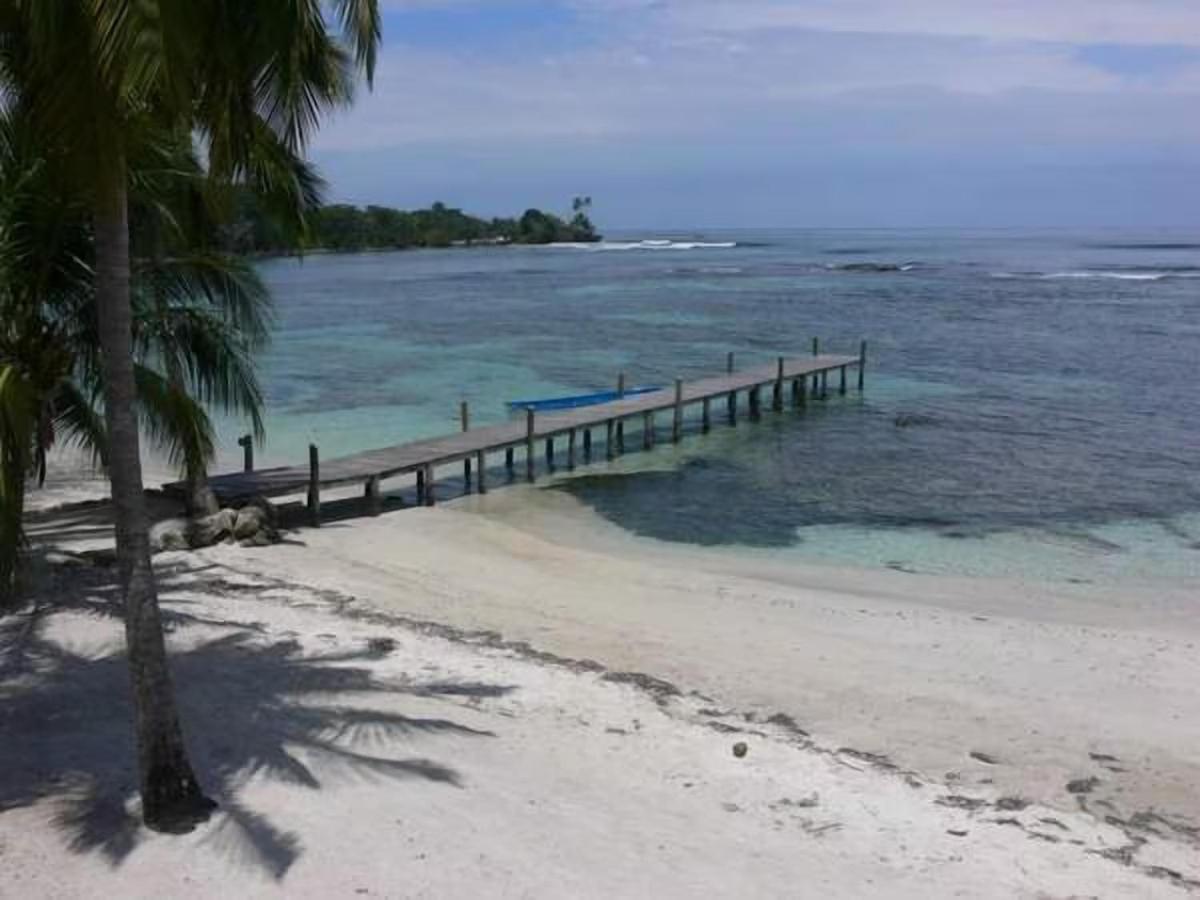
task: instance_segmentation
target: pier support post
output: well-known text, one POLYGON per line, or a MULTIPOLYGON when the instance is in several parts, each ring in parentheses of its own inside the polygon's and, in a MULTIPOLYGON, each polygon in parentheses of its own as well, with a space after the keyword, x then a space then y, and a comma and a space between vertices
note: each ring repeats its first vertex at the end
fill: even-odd
POLYGON ((423 505, 425 501, 426 485, 424 468, 416 470, 416 490, 417 506, 423 505))
POLYGON ((585 428, 583 431, 583 452, 585 462, 590 462, 592 457, 592 433, 590 428, 585 428))
POLYGON ((798 378, 794 378, 791 384, 791 402, 794 407, 800 407, 804 405, 804 393, 801 387, 801 380, 798 378))
POLYGON ((839 395, 845 395, 847 392, 847 371, 846 366, 842 365, 839 371, 840 376, 839 391, 839 395))
POLYGON ((735 357, 734 353, 731 351, 727 353, 727 374, 732 374, 734 371, 734 363, 735 357))
MULTIPOLYGON (((619 418, 616 422, 616 444, 618 452, 623 454, 625 450, 624 439, 624 421, 619 418)), ((618 399, 623 399, 625 393, 626 383, 626 373, 620 372, 618 378, 617 391, 618 399)))
POLYGON ((820 376, 817 372, 812 375, 812 388, 811 393, 813 398, 818 398, 820 393, 820 376))
POLYGON ((784 370, 785 360, 783 356, 777 357, 777 370, 773 396, 773 408, 775 412, 781 412, 783 408, 784 376, 784 370))
POLYGON ((505 451, 505 465, 511 478, 514 468, 514 448, 510 446, 505 451))
POLYGON ((568 470, 574 470, 576 462, 576 429, 571 429, 568 434, 567 466, 568 470))
POLYGON ((486 473, 486 455, 482 450, 476 453, 477 489, 479 494, 487 494, 486 473))
POLYGON ((673 421, 672 436, 672 441, 678 443, 682 437, 683 415, 683 380, 677 377, 675 380, 675 397, 673 421))
POLYGON ((425 473, 425 505, 432 508, 436 502, 432 464, 428 464, 424 467, 425 473))
POLYGON ((760 386, 754 386, 749 391, 748 397, 749 415, 751 421, 758 421, 761 415, 760 404, 760 386))
POLYGON ((533 406, 526 407, 526 468, 527 480, 532 483, 535 479, 535 452, 534 443, 535 421, 535 412, 533 406))
POLYGON ((727 397, 727 405, 728 419, 730 426, 736 426, 737 422, 737 391, 730 391, 727 397))
POLYGON ((313 527, 321 527, 320 486, 320 475, 319 452, 316 444, 309 444, 309 459, 310 471, 307 504, 310 522, 313 527))
POLYGON ((710 397, 704 397, 702 401, 702 430, 705 434, 711 430, 711 422, 710 397))
POLYGON ((553 470, 554 466, 554 439, 551 437, 546 439, 545 444, 545 450, 546 464, 548 469, 553 470))
POLYGON ((254 455, 252 435, 247 434, 238 439, 238 444, 243 448, 244 468, 244 472, 252 472, 254 469, 254 455))
POLYGON ((857 378, 858 376, 858 389, 861 393, 864 389, 865 372, 867 349, 867 340, 862 340, 860 344, 860 351, 857 378))
POLYGON ((823 370, 820 374, 820 389, 821 399, 824 400, 828 398, 828 370, 823 370))
POLYGON ((606 460, 613 461, 615 454, 615 446, 614 442, 615 426, 614 420, 610 419, 606 421, 606 460))
POLYGON ((649 411, 643 414, 643 450, 651 450, 654 444, 655 430, 654 413, 649 411))
MULTIPOLYGON (((469 493, 472 483, 472 463, 469 457, 463 461, 464 477, 464 490, 469 493)), ((465 434, 469 429, 469 407, 467 401, 462 401, 460 405, 460 413, 461 429, 465 434)))
POLYGON ((382 510, 382 501, 379 476, 373 476, 367 480, 364 493, 369 513, 372 516, 378 516, 382 510))

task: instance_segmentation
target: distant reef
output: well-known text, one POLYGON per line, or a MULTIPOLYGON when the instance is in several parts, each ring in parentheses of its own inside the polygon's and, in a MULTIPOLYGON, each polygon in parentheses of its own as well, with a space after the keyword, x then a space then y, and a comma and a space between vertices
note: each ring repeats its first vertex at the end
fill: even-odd
POLYGON ((427 209, 407 210, 371 205, 364 208, 345 204, 322 205, 309 218, 309 233, 299 242, 277 227, 273 218, 249 202, 243 204, 229 235, 232 250, 247 254, 273 254, 301 251, 351 252, 365 250, 520 244, 546 244, 558 242, 595 242, 601 239, 587 213, 591 206, 591 197, 578 197, 573 200, 570 219, 531 207, 518 218, 480 218, 437 202, 427 209))

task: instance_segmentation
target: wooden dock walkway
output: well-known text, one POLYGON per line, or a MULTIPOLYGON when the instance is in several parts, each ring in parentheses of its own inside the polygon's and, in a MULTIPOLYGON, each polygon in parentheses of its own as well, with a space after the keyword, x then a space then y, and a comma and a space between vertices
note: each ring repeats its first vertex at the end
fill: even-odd
MULTIPOLYGON (((250 439, 241 439, 246 452, 246 471, 211 477, 209 484, 223 505, 236 504, 255 496, 268 497, 306 492, 311 524, 320 525, 320 491, 324 488, 363 484, 370 511, 375 515, 382 509, 381 484, 386 479, 416 474, 418 502, 433 506, 436 467, 462 462, 467 488, 487 492, 488 455, 503 452, 507 469, 514 472, 516 449, 524 448, 525 477, 532 482, 536 476, 537 442, 544 441, 548 466, 554 464, 554 439, 566 437, 565 464, 571 469, 581 454, 584 461, 593 459, 593 429, 604 428, 604 458, 611 459, 625 451, 625 422, 640 419, 642 447, 649 450, 656 438, 656 413, 671 413, 671 440, 681 440, 686 412, 699 404, 701 428, 705 432, 713 425, 713 400, 724 400, 715 414, 733 424, 739 415, 739 394, 746 394, 746 414, 754 421, 762 415, 762 388, 770 388, 770 407, 777 412, 828 396, 830 373, 837 373, 839 394, 847 392, 847 369, 857 369, 857 390, 863 390, 867 345, 864 341, 857 356, 819 354, 815 338, 812 355, 792 359, 778 357, 776 364, 736 371, 729 353, 726 374, 688 382, 677 379, 673 387, 595 405, 559 411, 536 413, 530 408, 521 419, 469 429, 465 403, 462 410, 463 430, 458 433, 359 453, 330 460, 320 460, 317 446, 310 446, 309 465, 254 469, 250 439)), ((183 481, 164 485, 165 493, 183 497, 187 491, 183 481)))

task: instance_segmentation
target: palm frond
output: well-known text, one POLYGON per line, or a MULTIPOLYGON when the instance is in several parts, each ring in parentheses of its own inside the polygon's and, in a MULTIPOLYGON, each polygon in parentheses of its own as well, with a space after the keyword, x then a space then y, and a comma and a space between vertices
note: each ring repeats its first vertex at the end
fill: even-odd
POLYGON ((192 398, 182 386, 173 384, 164 376, 145 365, 135 364, 134 369, 139 416, 142 429, 150 440, 167 458, 172 465, 189 469, 201 469, 214 457, 214 433, 211 421, 203 407, 192 398))
POLYGON ((89 453, 93 466, 106 467, 107 455, 107 436, 103 414, 97 402, 98 397, 88 397, 75 382, 67 380, 61 383, 53 399, 53 422, 57 440, 69 446, 74 446, 89 453))

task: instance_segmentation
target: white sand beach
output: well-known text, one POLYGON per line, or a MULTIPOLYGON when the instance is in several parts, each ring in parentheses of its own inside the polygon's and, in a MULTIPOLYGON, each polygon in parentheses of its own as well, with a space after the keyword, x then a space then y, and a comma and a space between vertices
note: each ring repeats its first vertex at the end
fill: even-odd
MULTIPOLYGON (((120 641, 107 568, 55 564, 34 611, 5 621, 0 859, 8 876, 0 896, 431 896, 688 896, 969 897, 1184 896, 1200 887, 1200 632, 1192 586, 1176 583, 1105 589, 773 564, 753 555, 683 549, 625 536, 559 493, 513 488, 428 509, 390 511, 375 519, 331 513, 325 528, 290 531, 283 545, 254 549, 232 545, 157 556, 187 734, 203 781, 222 807, 210 823, 183 837, 154 835, 136 826, 120 641)), ((105 542, 102 505, 41 513, 35 536, 77 549, 105 542)))

